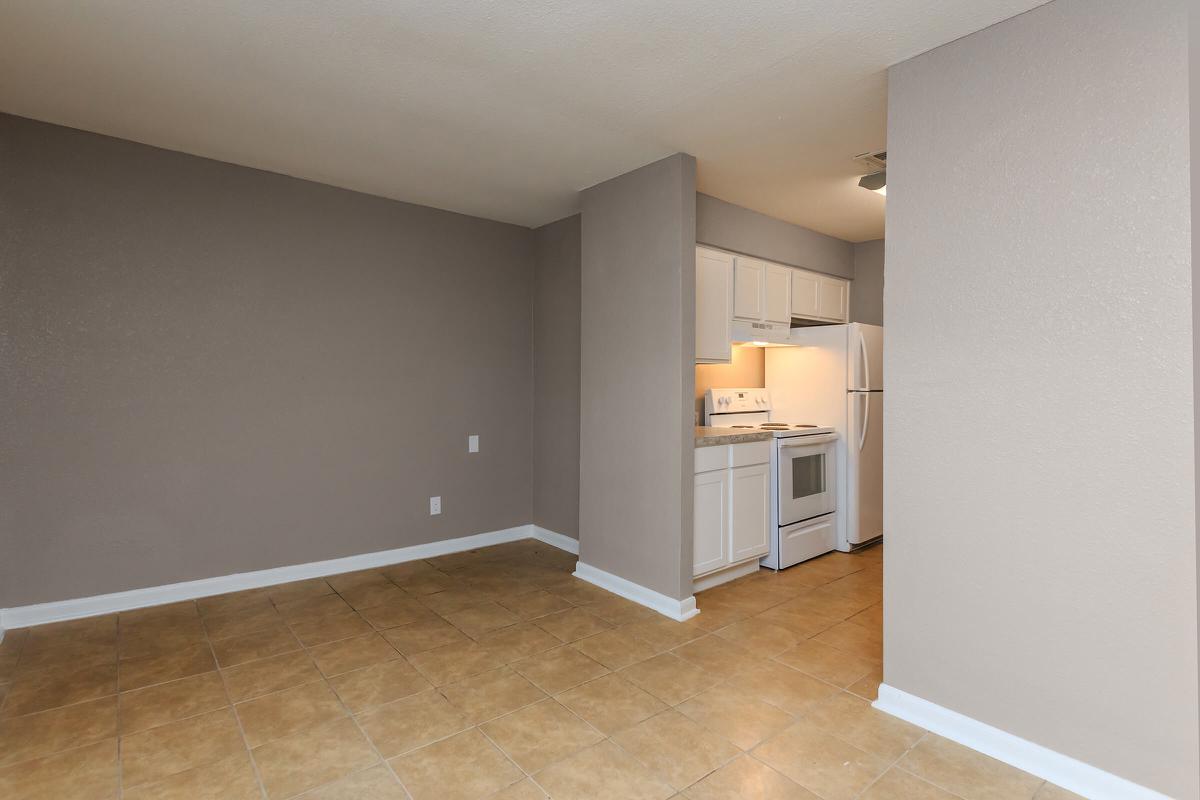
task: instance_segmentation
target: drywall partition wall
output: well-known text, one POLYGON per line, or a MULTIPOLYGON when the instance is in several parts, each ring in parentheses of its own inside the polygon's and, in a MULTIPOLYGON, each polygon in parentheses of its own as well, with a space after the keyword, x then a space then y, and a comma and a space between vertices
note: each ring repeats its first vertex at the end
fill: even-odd
POLYGON ((673 599, 691 598, 694 336, 695 159, 678 153, 582 192, 580 519, 580 561, 673 599))
MULTIPOLYGON (((1189 48, 1190 128, 1191 150, 1191 185, 1192 301, 1193 398, 1200 395, 1200 372, 1197 368, 1196 354, 1200 352, 1200 298, 1197 294, 1198 281, 1197 276, 1200 263, 1200 208, 1200 11, 1194 3, 1189 10, 1189 48)), ((1200 460, 1200 408, 1196 408, 1194 415, 1194 463, 1200 460)), ((1198 660, 1200 660, 1200 590, 1198 590, 1198 660)), ((1197 544, 1197 581, 1200 588, 1200 540, 1197 544)), ((1196 496, 1200 502, 1200 470, 1197 470, 1196 496)), ((1196 678, 1200 686, 1200 669, 1196 678)))
POLYGON ((533 441, 533 524, 578 539, 579 497, 580 372, 580 215, 575 215, 537 229, 533 305, 533 339, 532 362, 534 387, 532 427, 533 441))
POLYGON ((850 297, 850 321, 876 325, 884 325, 883 297, 884 293, 884 239, 854 243, 854 276, 850 297))
POLYGON ((369 196, 10 116, 0 116, 0 554, 0 608, 50 601, 376 551, 527 524, 530 519, 531 283, 535 236, 531 230, 369 196), (431 518, 427 500, 440 494, 444 512, 431 518), (481 452, 467 454, 467 435, 481 435, 481 452))
POLYGON ((1186 3, 1182 0, 1058 0, 889 69, 889 157, 886 307, 888 334, 885 488, 885 684, 1174 798, 1199 797, 1195 497, 1186 3))
POLYGON ((697 242, 767 260, 853 279, 854 262, 853 247, 851 243, 735 205, 708 195, 698 194, 696 198, 696 220, 697 242))

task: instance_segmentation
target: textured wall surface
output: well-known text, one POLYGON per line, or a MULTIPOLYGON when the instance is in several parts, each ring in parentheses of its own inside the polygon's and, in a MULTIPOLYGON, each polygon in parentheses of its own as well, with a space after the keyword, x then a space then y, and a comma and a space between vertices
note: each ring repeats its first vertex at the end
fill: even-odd
POLYGON ((696 196, 696 242, 776 262, 848 278, 853 278, 854 263, 853 244, 704 194, 696 196))
POLYGON ((854 244, 854 277, 851 288, 850 301, 850 321, 874 325, 884 325, 883 297, 884 293, 884 258, 885 244, 883 239, 865 242, 854 244))
POLYGON ((8 116, 0 116, 0 591, 0 607, 63 599, 393 548, 517 525, 530 521, 531 285, 535 234, 530 230, 391 201, 8 116), (442 495, 444 514, 428 516, 430 495, 442 495), (481 453, 468 456, 466 436, 481 435, 481 453))
POLYGON ((1198 797, 1197 628, 1193 388, 1186 4, 1182 1, 1058 0, 890 69, 886 309, 888 330, 886 454, 885 681, 895 687, 1177 798, 1198 797))
POLYGON ((581 240, 580 215, 575 215, 536 229, 536 251, 533 304, 533 362, 534 394, 532 426, 533 439, 533 523, 553 531, 578 539, 579 504, 581 240))
POLYGON ((583 191, 582 200, 581 427, 580 450, 580 560, 673 598, 691 597, 695 263, 695 159, 679 153, 583 191), (638 401, 637 425, 629 424, 629 403, 638 401))
MULTIPOLYGON (((1189 15, 1189 47, 1191 162, 1192 260, 1193 386, 1193 397, 1200 393, 1200 374, 1194 355, 1200 351, 1200 299, 1197 295, 1197 288, 1200 283, 1196 277, 1200 263, 1200 207, 1200 172, 1200 12, 1193 6, 1189 15)), ((1200 423, 1194 429, 1195 452, 1200 459, 1200 423)), ((1198 620, 1198 660, 1200 660, 1200 592, 1198 592, 1197 616, 1198 620)), ((1200 541, 1197 550, 1197 582, 1200 587, 1200 541)), ((1197 474, 1196 496, 1200 501, 1200 470, 1197 474)), ((1200 684, 1200 669, 1196 678, 1200 684)))

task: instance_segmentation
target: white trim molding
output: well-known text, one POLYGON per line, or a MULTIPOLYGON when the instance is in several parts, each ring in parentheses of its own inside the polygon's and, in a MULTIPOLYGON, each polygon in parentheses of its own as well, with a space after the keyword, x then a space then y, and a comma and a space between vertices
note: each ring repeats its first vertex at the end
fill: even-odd
POLYGON ((530 525, 531 531, 530 536, 552 546, 564 551, 577 555, 579 552, 579 544, 578 540, 569 536, 546 529, 536 525, 530 525))
POLYGON ((984 754, 1018 768, 1091 800, 1171 800, 1165 795, 994 727, 885 684, 881 684, 873 707, 984 754))
POLYGON ((655 611, 677 621, 683 621, 700 613, 696 606, 694 595, 681 600, 670 597, 578 560, 574 576, 655 611))
POLYGON ((527 524, 505 529, 401 548, 302 564, 267 569, 75 599, 0 609, 0 641, 5 630, 122 611, 300 580, 389 565, 530 538, 534 538, 572 553, 578 553, 578 541, 563 535, 527 524))

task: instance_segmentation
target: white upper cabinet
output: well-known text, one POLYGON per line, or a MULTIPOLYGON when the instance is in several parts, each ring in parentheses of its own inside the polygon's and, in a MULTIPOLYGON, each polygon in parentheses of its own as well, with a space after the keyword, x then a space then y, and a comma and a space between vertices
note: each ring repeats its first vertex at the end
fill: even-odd
POLYGON ((699 246, 696 250, 696 363, 731 363, 731 343, 736 327, 753 331, 754 337, 774 341, 785 338, 793 318, 839 323, 848 321, 850 282, 844 279, 699 246))
POLYGON ((752 322, 765 322, 787 325, 791 319, 790 288, 790 268, 739 255, 735 260, 734 319, 752 322))
POLYGON ((792 315, 799 317, 820 317, 820 278, 816 274, 798 270, 791 270, 791 297, 792 315))
POLYGON ((765 264, 765 272, 763 298, 764 315, 765 321, 783 324, 789 324, 792 314, 790 299, 790 274, 793 270, 787 267, 773 264, 765 264))
POLYGON ((848 302, 849 282, 841 279, 822 276, 820 280, 819 293, 819 316, 824 319, 835 320, 839 322, 846 322, 848 318, 848 302))
POLYGON ((733 312, 734 280, 733 257, 727 253, 697 247, 696 254, 696 319, 695 362, 700 363, 727 363, 731 361, 731 324, 733 312))
POLYGON ((758 321, 764 318, 765 263, 752 258, 739 257, 735 259, 734 277, 734 318, 750 321, 758 321))
POLYGON ((849 282, 843 279, 797 269, 791 269, 791 313, 793 317, 841 322, 848 322, 848 304, 849 282))

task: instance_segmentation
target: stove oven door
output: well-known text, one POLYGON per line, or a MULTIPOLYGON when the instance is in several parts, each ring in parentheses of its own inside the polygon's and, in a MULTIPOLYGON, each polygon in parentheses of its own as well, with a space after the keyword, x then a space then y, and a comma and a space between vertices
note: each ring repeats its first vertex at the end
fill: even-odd
POLYGON ((778 519, 780 527, 836 511, 836 433, 781 438, 777 440, 778 452, 778 519))

